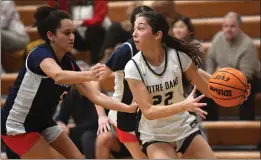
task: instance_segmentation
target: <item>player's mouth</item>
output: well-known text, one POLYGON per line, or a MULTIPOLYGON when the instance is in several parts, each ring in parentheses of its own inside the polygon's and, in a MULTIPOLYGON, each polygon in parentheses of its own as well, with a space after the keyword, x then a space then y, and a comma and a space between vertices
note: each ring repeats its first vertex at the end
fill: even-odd
POLYGON ((135 44, 141 43, 139 41, 135 40, 134 41, 135 44))

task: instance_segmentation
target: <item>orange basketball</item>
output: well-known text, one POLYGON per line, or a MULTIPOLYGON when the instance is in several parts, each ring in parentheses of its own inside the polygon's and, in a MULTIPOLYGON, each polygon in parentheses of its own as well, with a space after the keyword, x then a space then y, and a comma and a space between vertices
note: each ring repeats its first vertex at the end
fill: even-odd
POLYGON ((208 89, 209 93, 212 95, 212 99, 218 104, 221 106, 227 107, 231 107, 236 106, 242 103, 245 99, 247 95, 247 93, 248 83, 246 78, 243 73, 233 68, 224 68, 217 70, 211 77, 209 82, 208 89))

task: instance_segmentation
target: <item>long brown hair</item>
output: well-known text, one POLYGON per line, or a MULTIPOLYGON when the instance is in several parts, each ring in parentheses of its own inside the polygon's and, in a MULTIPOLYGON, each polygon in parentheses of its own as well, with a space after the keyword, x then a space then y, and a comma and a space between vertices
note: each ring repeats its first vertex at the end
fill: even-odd
POLYGON ((139 17, 143 17, 147 19, 147 23, 151 26, 153 34, 155 34, 159 31, 162 31, 163 35, 163 38, 162 43, 166 45, 166 46, 180 51, 185 53, 186 54, 190 57, 197 68, 199 68, 201 64, 199 58, 204 56, 203 55, 203 54, 200 50, 201 45, 200 44, 196 42, 192 42, 185 40, 179 40, 175 38, 170 36, 168 33, 170 28, 168 23, 166 19, 160 14, 156 12, 152 11, 148 11, 146 12, 142 12, 139 16, 139 17))

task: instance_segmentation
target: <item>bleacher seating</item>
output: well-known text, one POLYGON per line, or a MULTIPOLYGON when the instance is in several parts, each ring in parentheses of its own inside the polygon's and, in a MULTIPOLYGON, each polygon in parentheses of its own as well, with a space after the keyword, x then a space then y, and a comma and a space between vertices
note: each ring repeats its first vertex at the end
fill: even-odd
MULTIPOLYGON (((191 18, 201 18, 222 17, 228 12, 232 10, 239 13, 239 14, 248 16, 249 15, 259 15, 260 13, 260 2, 258 1, 249 1, 246 3, 242 1, 175 1, 176 9, 176 11, 182 14, 191 18), (252 8, 250 9, 245 9, 247 8, 252 8)), ((126 11, 129 4, 125 2, 119 1, 115 2, 110 2, 109 5, 109 11, 108 13, 110 18, 114 21, 120 21, 125 20, 128 18, 125 12, 126 11)))
POLYGON ((47 4, 48 0, 14 0, 14 1, 17 6, 21 6, 36 5, 43 5, 47 4))
POLYGON ((260 152, 256 151, 216 151, 215 154, 216 158, 219 159, 260 159, 260 152))
POLYGON ((225 121, 207 122, 207 121, 202 123, 204 129, 205 129, 208 136, 208 141, 210 145, 257 145, 257 144, 260 140, 260 121, 225 121))
MULTIPOLYGON (((220 31, 222 26, 222 18, 211 19, 207 19, 203 18, 205 19, 192 19, 192 22, 195 28, 195 31, 197 39, 205 41, 209 41, 212 39, 216 32, 220 31)), ((254 38, 259 38, 260 36, 260 16, 251 16, 249 17, 244 17, 242 18, 243 22, 242 26, 242 30, 251 37, 254 38)), ((33 31, 31 32, 29 32, 30 39, 31 41, 35 40, 39 37, 37 33, 38 32, 33 31)), ((32 23, 33 23, 32 19, 30 23, 32 23)), ((22 13, 25 14, 29 14, 27 13, 22 13)), ((29 23, 29 22, 26 21, 26 23, 29 23)), ((32 13, 34 12, 32 11, 31 11, 32 13)))
MULTIPOLYGON (((204 41, 209 41, 212 39, 216 32, 220 30, 222 25, 222 20, 221 16, 223 16, 227 11, 231 10, 232 3, 233 5, 233 10, 243 15, 242 16, 243 23, 242 26, 242 30, 252 38, 260 38, 260 8, 257 7, 257 2, 252 1, 244 4, 244 6, 242 2, 215 2, 213 1, 205 3, 193 1, 185 1, 187 2, 180 1, 176 1, 176 7, 177 11, 185 15, 188 13, 195 15, 195 16, 191 18, 198 18, 196 19, 192 19, 192 23, 194 24, 195 28, 196 36, 199 40, 204 41), (209 12, 213 6, 216 6, 215 12, 209 12), (243 6, 251 8, 251 10, 247 10, 242 8, 243 6), (195 8, 191 11, 186 13, 186 9, 190 9, 195 8), (219 16, 219 18, 212 18, 216 16, 219 16), (207 7, 201 7, 201 5, 205 6, 207 7), (205 18, 208 17, 213 17, 211 18, 205 18)), ((128 3, 124 2, 109 2, 109 11, 108 13, 110 18, 114 21, 125 20, 128 18, 127 15, 118 19, 117 16, 121 16, 125 15, 126 9, 128 7, 128 3)), ((17 6, 17 9, 20 14, 22 22, 27 26, 33 24, 34 22, 33 14, 38 6, 39 5, 31 5, 29 6, 17 6)), ((31 41, 38 39, 39 35, 34 31, 28 33, 31 41)), ((256 43, 258 49, 260 52, 260 43, 256 43)), ((43 2, 40 4, 44 4, 43 2)))

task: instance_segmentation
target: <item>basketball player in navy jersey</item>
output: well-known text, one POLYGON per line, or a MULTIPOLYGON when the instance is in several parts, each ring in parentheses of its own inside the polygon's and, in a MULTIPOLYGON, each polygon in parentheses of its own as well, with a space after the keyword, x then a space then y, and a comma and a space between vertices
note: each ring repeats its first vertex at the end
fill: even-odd
MULTIPOLYGON (((109 76, 113 72, 115 72, 115 91, 113 95, 113 98, 126 104, 131 104, 133 100, 133 97, 126 80, 124 80, 124 68, 127 63, 138 51, 134 43, 133 39, 129 39, 129 40, 121 45, 108 59, 104 64, 106 65, 98 64, 91 69, 98 72, 97 76, 99 79, 103 79, 109 76)), ((131 154, 133 158, 138 159, 143 159, 148 157, 141 151, 141 147, 135 134, 136 124, 136 113, 131 113, 133 114, 123 112, 115 111, 110 110, 109 114, 109 118, 114 122, 117 135, 119 141, 123 143, 127 148, 131 154)), ((130 21, 133 25, 137 15, 145 11, 152 11, 152 8, 143 5, 135 8, 132 12, 130 21)), ((106 141, 106 137, 115 136, 110 133, 109 133, 98 136, 96 144, 103 143, 102 141, 106 141)), ((103 156, 105 151, 99 150, 103 156)), ((98 158, 107 158, 101 156, 98 158)), ((99 148, 102 148, 101 145, 99 145, 99 148)))
POLYGON ((74 41, 73 26, 70 16, 66 13, 46 6, 43 6, 38 8, 35 14, 37 30, 41 37, 46 43, 35 48, 29 55, 26 60, 25 65, 20 71, 12 89, 8 96, 5 104, 1 110, 1 136, 5 145, 22 158, 71 158, 83 158, 83 156, 66 134, 57 125, 53 120, 52 117, 58 103, 63 94, 69 91, 72 85, 86 97, 98 105, 111 109, 132 113, 136 112, 137 105, 127 105, 114 100, 101 93, 92 87, 89 82, 96 79, 94 72, 86 71, 81 71, 74 60, 69 53, 72 50, 74 41))
POLYGON ((169 30, 169 26, 165 18, 161 15, 152 11, 141 13, 136 19, 134 28, 133 37, 137 49, 140 50, 127 64, 124 71, 126 79, 140 109, 138 114, 139 120, 137 134, 142 144, 144 153, 148 154, 148 158, 178 158, 177 153, 179 152, 183 154, 183 158, 215 158, 215 155, 206 141, 200 134, 196 117, 187 111, 195 112, 202 116, 207 113, 199 108, 207 104, 198 102, 204 97, 204 95, 194 98, 196 87, 186 99, 184 93, 182 82, 182 75, 194 85, 196 85, 202 93, 209 97, 208 88, 208 82, 211 76, 204 71, 196 69, 200 65, 198 58, 202 53, 198 50, 199 44, 193 43, 188 43, 185 41, 180 41, 168 35, 169 30))

